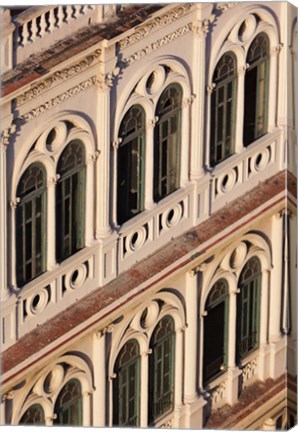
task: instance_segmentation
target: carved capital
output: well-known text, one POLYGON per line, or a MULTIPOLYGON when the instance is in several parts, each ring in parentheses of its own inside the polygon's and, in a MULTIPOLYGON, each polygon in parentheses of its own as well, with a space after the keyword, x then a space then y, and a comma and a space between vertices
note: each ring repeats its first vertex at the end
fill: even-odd
POLYGON ((120 143, 121 145, 122 139, 123 138, 118 138, 114 140, 112 144, 114 149, 117 150, 118 150, 120 143))
POLYGON ((9 206, 13 209, 15 209, 20 202, 22 200, 18 197, 17 196, 15 200, 12 200, 9 202, 9 206))
POLYGON ((186 108, 190 106, 193 102, 195 98, 195 95, 192 94, 190 97, 183 99, 182 104, 182 108, 186 108))
POLYGON ((151 354, 152 354, 152 349, 148 349, 148 350, 142 352, 141 355, 141 356, 145 357, 151 354))
POLYGON ((48 187, 55 186, 60 178, 60 176, 58 173, 56 176, 52 177, 51 176, 48 180, 48 187))
POLYGON ((211 15, 211 17, 203 20, 198 20, 193 22, 191 26, 192 31, 197 37, 202 38, 206 37, 210 29, 211 24, 214 22, 215 16, 216 15, 211 15))
POLYGON ((1 146, 3 146, 5 150, 9 144, 10 139, 11 135, 12 135, 15 133, 16 129, 16 125, 13 123, 12 122, 11 126, 5 129, 1 132, 1 146))
POLYGON ((283 47, 283 44, 281 43, 276 46, 271 48, 270 52, 271 56, 277 56, 280 52, 283 47))
POLYGON ((112 380, 117 378, 117 374, 115 373, 111 374, 109 377, 109 381, 113 381, 112 380))
POLYGON ((216 9, 222 12, 222 13, 227 11, 228 10, 232 8, 238 4, 238 2, 229 2, 227 3, 219 3, 216 7, 216 9))
POLYGON ((209 95, 211 95, 214 90, 216 86, 216 85, 215 83, 211 83, 207 85, 206 90, 209 95))
POLYGON ((87 159, 87 163, 88 163, 92 164, 96 162, 100 154, 100 152, 98 149, 94 154, 88 155, 87 159))
POLYGON ((199 272, 204 272, 206 270, 207 266, 207 264, 206 263, 202 263, 198 265, 191 270, 192 276, 194 276, 199 272))
POLYGON ((104 75, 105 74, 99 74, 96 79, 96 86, 102 91, 108 91, 112 88, 113 84, 115 78, 119 75, 120 69, 119 67, 116 67, 113 71, 104 75))
POLYGON ((7 400, 12 400, 14 397, 15 392, 13 390, 11 391, 10 391, 6 393, 3 395, 2 396, 2 402, 5 402, 7 400))
POLYGON ((149 128, 154 128, 159 119, 159 117, 157 116, 155 116, 154 119, 148 119, 146 123, 146 126, 149 128))
POLYGON ((245 75, 247 69, 249 68, 249 64, 245 64, 245 65, 239 68, 238 69, 238 75, 240 76, 245 75))

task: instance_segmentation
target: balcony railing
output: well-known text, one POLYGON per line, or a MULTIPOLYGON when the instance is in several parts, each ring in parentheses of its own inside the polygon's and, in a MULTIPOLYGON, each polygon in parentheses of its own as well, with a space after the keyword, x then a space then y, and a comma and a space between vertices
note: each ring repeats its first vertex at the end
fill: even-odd
POLYGON ((260 182, 274 175, 284 168, 284 147, 279 130, 262 138, 238 154, 232 156, 196 182, 191 182, 123 225, 119 230, 115 230, 111 235, 96 242, 91 246, 87 247, 56 267, 29 283, 16 294, 12 293, 10 298, 4 302, 2 309, 2 344, 5 349, 30 330, 43 323, 66 308, 74 301, 81 298, 99 287, 103 286, 131 267, 135 263, 145 258, 176 237, 202 222, 227 203, 248 192, 260 182))
POLYGON ((32 55, 50 48, 53 44, 69 36, 79 30, 90 25, 103 22, 116 13, 116 5, 76 5, 31 7, 17 15, 12 20, 13 27, 8 19, 4 26, 11 28, 8 33, 4 27, 5 38, 2 42, 3 45, 11 46, 8 53, 3 53, 11 58, 3 59, 3 66, 7 65, 3 70, 4 72, 27 59, 32 55), (8 38, 12 38, 12 44, 7 43, 8 38))

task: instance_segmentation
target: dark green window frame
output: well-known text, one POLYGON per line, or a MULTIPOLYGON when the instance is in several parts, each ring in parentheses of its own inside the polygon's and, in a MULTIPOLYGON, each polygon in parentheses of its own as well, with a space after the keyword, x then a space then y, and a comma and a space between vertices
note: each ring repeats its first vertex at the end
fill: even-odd
POLYGON ((145 110, 139 105, 135 105, 129 109, 121 123, 119 134, 121 141, 118 151, 117 160, 118 167, 117 172, 117 220, 118 224, 122 224, 139 213, 144 210, 145 162, 144 164, 145 152, 145 110))
POLYGON ((17 285, 22 286, 46 271, 46 226, 47 222, 46 205, 46 198, 47 194, 46 183, 46 171, 43 165, 39 163, 33 163, 26 169, 19 182, 17 190, 17 195, 20 200, 16 209, 16 267, 17 285))
POLYGON ((34 404, 29 407, 25 412, 22 417, 19 423, 19 425, 45 425, 45 415, 44 410, 40 404, 34 404))
POLYGON ((56 195, 56 253, 57 261, 60 262, 72 255, 84 247, 85 227, 85 203, 86 199, 85 182, 86 169, 85 162, 85 148, 83 144, 80 140, 73 140, 67 146, 62 153, 59 159, 57 172, 60 177, 57 184, 56 195))
POLYGON ((237 360, 239 361, 259 346, 260 307, 261 274, 261 265, 259 259, 256 257, 252 257, 246 264, 243 269, 240 276, 239 283, 240 293, 238 294, 237 305, 237 360))
POLYGON ((158 118, 154 131, 154 178, 153 182, 154 190, 154 201, 157 202, 166 196, 177 190, 180 186, 180 169, 181 137, 181 114, 182 90, 181 86, 175 83, 168 86, 163 92, 160 97, 157 105, 156 114, 158 118))
POLYGON ((206 308, 207 315, 204 319, 204 349, 203 353, 204 357, 203 364, 203 379, 204 385, 227 370, 228 340, 228 325, 229 303, 229 289, 228 282, 224 279, 219 279, 212 288, 207 298, 205 310, 206 308))
POLYGON ((234 153, 235 141, 236 108, 237 104, 237 62, 235 54, 231 52, 226 52, 221 58, 217 64, 213 76, 213 80, 214 88, 211 97, 211 130, 210 135, 211 139, 210 146, 210 165, 213 166, 223 161, 234 153))
POLYGON ((175 356, 175 334, 174 321, 172 317, 167 315, 160 320, 156 327, 152 336, 150 346, 152 350, 149 363, 149 424, 153 424, 161 417, 173 411, 174 407, 174 378, 175 356))
POLYGON ((132 339, 125 343, 116 360, 114 371, 115 371, 116 377, 113 382, 113 426, 134 426, 138 427, 140 424, 140 358, 139 345, 137 341, 132 339))
POLYGON ((246 146, 250 144, 262 136, 267 133, 268 123, 268 104, 269 82, 269 63, 270 45, 268 36, 264 33, 260 33, 255 38, 251 44, 247 56, 247 63, 249 66, 245 75, 245 92, 244 115, 243 144, 246 146))
POLYGON ((83 417, 82 408, 82 390, 80 381, 76 379, 70 379, 64 386, 60 392, 57 398, 55 405, 54 412, 56 416, 53 423, 59 425, 82 426, 83 417))

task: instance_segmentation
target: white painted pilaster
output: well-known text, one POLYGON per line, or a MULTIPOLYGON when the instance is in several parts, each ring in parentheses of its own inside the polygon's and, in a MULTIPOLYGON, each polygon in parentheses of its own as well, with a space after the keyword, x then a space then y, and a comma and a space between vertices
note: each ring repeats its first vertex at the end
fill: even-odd
POLYGON ((259 378, 263 381, 269 377, 268 362, 269 364, 269 350, 267 337, 268 329, 268 311, 269 289, 270 273, 268 269, 264 268, 262 273, 261 288, 261 294, 260 317, 260 339, 259 343, 260 347, 259 349, 258 372, 259 378))
POLYGON ((237 309, 237 296, 238 290, 236 286, 235 289, 230 293, 229 314, 229 330, 228 353, 228 368, 226 389, 227 401, 231 405, 237 402, 238 398, 238 378, 241 372, 236 365, 236 331, 237 309))
POLYGON ((237 104, 236 111, 235 134, 235 153, 241 153, 243 150, 243 134, 244 112, 244 97, 245 79, 246 65, 245 65, 238 69, 237 86, 237 104))
MULTIPOLYGON (((94 217, 95 209, 94 200, 87 198, 90 196, 89 194, 95 195, 94 170, 94 166, 99 154, 100 153, 96 151, 94 155, 89 155, 87 159, 86 176, 86 189, 87 193, 86 200, 86 222, 85 237, 85 241, 87 246, 92 244, 94 240, 94 230, 95 232, 94 217)), ((102 202, 102 206, 104 207, 104 202, 102 202)))
POLYGON ((145 169, 145 209, 150 209, 154 206, 153 193, 153 189, 154 167, 154 127, 156 123, 155 119, 147 120, 146 127, 146 139, 145 162, 146 160, 145 169))
POLYGON ((94 378, 94 382, 95 390, 93 394, 93 419, 92 426, 102 427, 106 427, 106 369, 105 346, 105 332, 96 332, 93 337, 93 356, 94 378))
POLYGON ((48 220, 47 223, 47 240, 46 244, 47 250, 47 269, 51 270, 55 267, 56 263, 56 201, 55 197, 56 191, 56 186, 58 178, 49 178, 48 181, 47 198, 48 196, 47 211, 48 220))
POLYGON ((7 219, 6 215, 7 211, 6 176, 6 153, 7 145, 2 138, 0 145, 0 197, 1 201, 0 210, 0 286, 1 300, 4 301, 8 294, 7 279, 7 241, 6 237, 7 223, 7 219))
POLYGON ((147 351, 146 351, 141 354, 141 371, 140 394, 140 427, 143 428, 148 427, 148 387, 149 365, 149 360, 148 356, 152 351, 151 350, 147 351))

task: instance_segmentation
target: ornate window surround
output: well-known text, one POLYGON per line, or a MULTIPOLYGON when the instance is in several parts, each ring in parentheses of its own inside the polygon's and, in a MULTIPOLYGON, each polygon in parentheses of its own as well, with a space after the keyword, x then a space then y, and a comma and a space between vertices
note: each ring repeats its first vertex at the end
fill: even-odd
POLYGON ((48 365, 27 381, 24 388, 22 388, 22 392, 15 392, 15 396, 13 402, 15 405, 11 422, 12 425, 18 425, 23 415, 31 405, 38 404, 44 409, 46 425, 52 426, 54 418, 54 409, 57 398, 60 392, 66 383, 72 379, 76 379, 80 382, 82 391, 82 402, 83 426, 90 426, 90 420, 91 404, 90 395, 93 390, 93 382, 90 368, 84 360, 77 355, 69 354, 65 354, 48 365), (69 367, 64 369, 63 364, 69 367))
MULTIPOLYGON (((237 306, 236 297, 240 292, 238 286, 241 273, 247 262, 254 256, 258 258, 261 264, 261 277, 260 288, 261 296, 260 307, 259 348, 263 347, 268 344, 267 335, 268 321, 267 317, 269 304, 269 298, 268 294, 271 265, 271 251, 267 241, 262 238, 257 234, 253 233, 246 233, 238 243, 234 244, 227 248, 224 253, 220 254, 204 271, 200 308, 200 344, 199 352, 201 353, 200 360, 200 365, 203 365, 204 323, 204 318, 206 314, 205 307, 208 297, 215 283, 221 278, 226 279, 229 289, 228 299, 229 305, 229 310, 228 331, 229 335, 227 355, 227 372, 219 377, 212 380, 208 383, 208 387, 212 388, 219 382, 230 379, 229 371, 235 371, 239 370, 236 362, 236 314, 237 306)), ((199 387, 204 390, 203 377, 203 368, 199 367, 199 387)), ((261 368, 258 372, 260 377, 264 372, 261 368)), ((242 364, 247 360, 243 359, 242 364)))
MULTIPOLYGON (((67 112, 55 116, 49 120, 47 128, 40 127, 35 135, 29 138, 17 158, 14 165, 12 178, 8 195, 9 196, 10 212, 9 219, 10 225, 9 240, 8 244, 15 244, 16 238, 15 225, 16 227, 15 214, 15 210, 18 204, 17 189, 20 180, 23 174, 32 163, 39 163, 43 165, 46 171, 47 185, 46 204, 48 220, 54 221, 47 225, 47 249, 46 254, 47 258, 46 271, 50 270, 56 266, 55 247, 55 210, 56 206, 55 201, 55 189, 58 179, 57 172, 57 168, 60 156, 68 144, 74 140, 79 140, 84 144, 86 155, 86 193, 94 190, 94 165, 97 155, 92 131, 88 123, 82 118, 76 115, 72 115, 67 112), (48 137, 53 129, 52 136, 52 143, 48 137), (74 126, 69 129, 67 125, 71 124, 74 126)), ((94 202, 89 202, 86 199, 85 222, 85 245, 91 244, 94 237, 94 202)), ((10 277, 9 282, 11 289, 17 289, 16 276, 16 254, 14 248, 11 247, 10 254, 10 269, 8 273, 10 277)))
POLYGON ((234 14, 231 20, 234 24, 224 28, 222 32, 224 35, 218 36, 214 43, 209 65, 209 71, 207 75, 207 116, 206 123, 207 127, 206 136, 205 166, 210 167, 210 146, 211 96, 213 89, 212 77, 215 69, 218 62, 225 53, 229 51, 235 53, 237 64, 237 76, 238 86, 236 106, 237 120, 235 131, 235 153, 239 153, 243 151, 243 127, 244 105, 244 88, 245 74, 247 67, 247 54, 252 42, 259 33, 264 33, 268 36, 270 48, 269 63, 268 113, 267 124, 267 133, 273 132, 276 128, 276 91, 278 75, 278 65, 277 56, 281 48, 279 40, 279 31, 274 17, 266 10, 249 5, 246 9, 246 16, 241 11, 241 16, 234 14), (243 23, 246 29, 242 35, 240 30, 243 23), (259 22, 257 22, 256 16, 258 16, 259 22))
MULTIPOLYGON (((182 87, 181 132, 183 139, 181 142, 181 152, 184 156, 181 161, 180 174, 180 188, 187 184, 189 180, 189 165, 190 139, 190 112, 189 107, 192 101, 189 77, 187 72, 181 64, 171 58, 159 57, 150 64, 140 70, 134 79, 129 81, 124 93, 119 96, 115 114, 115 119, 113 131, 113 147, 114 169, 112 191, 113 189, 113 210, 112 219, 113 223, 117 228, 117 150, 120 143, 119 138, 119 132, 122 121, 129 109, 134 105, 141 105, 145 112, 146 125, 145 138, 146 145, 145 158, 144 211, 149 210, 158 204, 154 203, 153 196, 153 159, 154 127, 157 121, 156 114, 156 109, 160 96, 168 85, 176 83, 182 87), (150 79, 152 83, 149 86, 150 79)), ((125 223, 130 224, 134 222, 130 220, 125 223)), ((167 200, 166 196, 163 200, 167 200)))
MULTIPOLYGON (((174 375, 179 376, 183 362, 183 351, 182 347, 183 333, 186 324, 184 307, 176 295, 164 290, 153 295, 151 301, 145 301, 139 308, 137 313, 131 314, 123 321, 119 325, 115 325, 112 335, 110 356, 109 360, 108 373, 110 383, 110 394, 112 394, 112 382, 115 377, 114 372, 115 363, 119 354, 125 343, 131 339, 135 339, 139 345, 140 353, 140 427, 148 427, 148 395, 149 389, 148 385, 149 369, 149 360, 148 356, 152 354, 150 347, 151 338, 158 322, 166 315, 170 316, 174 321, 176 340, 174 354, 174 375)), ((182 404, 182 384, 179 380, 175 383, 174 394, 174 409, 182 404)), ((112 426, 112 421, 113 415, 111 406, 109 417, 109 426, 112 426)), ((164 417, 157 421, 156 425, 163 421, 164 417)), ((170 416, 175 416, 172 412, 170 416)))

